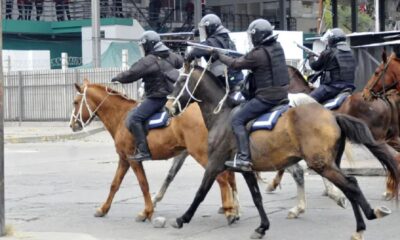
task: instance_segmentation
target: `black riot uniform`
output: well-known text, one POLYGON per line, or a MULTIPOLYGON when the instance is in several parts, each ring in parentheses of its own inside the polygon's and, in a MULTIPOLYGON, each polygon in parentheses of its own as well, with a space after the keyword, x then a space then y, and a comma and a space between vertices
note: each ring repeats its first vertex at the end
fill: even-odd
POLYGON ((340 28, 333 29, 328 37, 328 48, 322 52, 318 59, 310 58, 310 67, 316 71, 322 71, 322 73, 319 87, 309 94, 320 103, 333 98, 345 89, 349 89, 354 90, 355 88, 354 84, 356 63, 350 48, 348 46, 345 41, 345 34, 340 28))
MULTIPOLYGON (((200 43, 208 46, 226 49, 235 50, 236 52, 236 47, 232 40, 230 39, 229 34, 229 30, 224 27, 220 19, 217 15, 213 14, 208 14, 203 17, 199 23, 200 39, 206 39, 200 43)), ((244 78, 242 72, 239 70, 235 70, 231 68, 228 68, 228 77, 230 89, 234 89, 244 78)), ((225 67, 219 60, 212 59, 210 70, 215 76, 221 79, 221 81, 225 83, 225 67)), ((197 48, 193 48, 186 56, 186 60, 190 62, 194 59, 204 57, 207 62, 210 57, 210 52, 206 50, 197 48)))
POLYGON ((158 34, 153 31, 146 31, 141 38, 141 45, 145 51, 145 56, 137 62, 128 70, 117 75, 112 81, 114 82, 131 83, 142 78, 144 83, 145 99, 140 105, 129 112, 126 121, 126 126, 135 137, 136 147, 136 154, 133 156, 127 156, 129 160, 143 161, 144 160, 151 160, 151 156, 148 148, 144 126, 145 121, 155 113, 161 110, 167 101, 167 97, 173 90, 173 85, 179 76, 178 69, 182 67, 183 61, 182 57, 172 52, 161 42, 158 34))
POLYGON ((232 127, 237 141, 238 153, 233 161, 228 161, 224 164, 235 170, 246 171, 251 171, 251 161, 249 146, 249 135, 245 127, 248 122, 266 112, 283 100, 287 98, 288 92, 289 77, 286 65, 284 52, 279 42, 276 41, 277 35, 272 35, 273 29, 269 22, 263 19, 257 19, 250 24, 247 30, 254 47, 249 53, 242 57, 234 59, 214 51, 212 56, 218 59, 229 67, 235 69, 248 69, 251 71, 245 81, 247 88, 246 98, 248 101, 237 111, 233 114, 232 121, 232 127))

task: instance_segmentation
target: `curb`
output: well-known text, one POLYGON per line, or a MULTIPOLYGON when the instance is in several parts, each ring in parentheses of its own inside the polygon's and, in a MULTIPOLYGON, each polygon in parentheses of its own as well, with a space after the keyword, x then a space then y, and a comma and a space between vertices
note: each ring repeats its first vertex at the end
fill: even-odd
POLYGON ((12 137, 6 138, 4 139, 5 143, 28 143, 47 142, 62 141, 69 140, 73 140, 83 138, 104 131, 105 129, 104 127, 100 127, 98 128, 92 129, 85 132, 74 133, 68 134, 63 134, 47 136, 24 137, 12 137))

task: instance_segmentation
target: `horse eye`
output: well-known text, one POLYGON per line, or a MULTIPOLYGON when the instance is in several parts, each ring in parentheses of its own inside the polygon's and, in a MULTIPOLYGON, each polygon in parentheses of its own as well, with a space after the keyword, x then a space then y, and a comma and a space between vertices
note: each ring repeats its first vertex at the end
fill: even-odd
POLYGON ((79 102, 75 101, 74 100, 73 105, 77 105, 78 103, 79 102))

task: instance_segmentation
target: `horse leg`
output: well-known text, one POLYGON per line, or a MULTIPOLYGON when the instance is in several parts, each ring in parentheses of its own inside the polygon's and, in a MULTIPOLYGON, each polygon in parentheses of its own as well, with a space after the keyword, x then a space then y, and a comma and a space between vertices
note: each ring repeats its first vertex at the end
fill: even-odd
POLYGON ((364 196, 358 185, 357 181, 354 177, 345 175, 337 168, 333 166, 325 168, 320 174, 328 179, 338 187, 344 193, 351 203, 354 213, 356 220, 357 225, 356 232, 352 236, 352 240, 359 240, 363 239, 363 233, 366 229, 366 226, 360 211, 360 207, 368 220, 376 219, 377 218, 381 218, 390 214, 390 210, 385 207, 376 208, 375 210, 371 208, 364 196))
POLYGON ((274 178, 271 183, 267 186, 266 191, 267 192, 272 192, 276 190, 277 186, 279 186, 281 182, 285 169, 280 169, 282 170, 279 170, 274 178))
MULTIPOLYGON (((237 211, 237 207, 235 206, 233 193, 230 184, 229 179, 233 177, 228 174, 228 171, 225 171, 217 176, 216 179, 219 185, 221 193, 222 204, 222 208, 226 218, 227 218, 228 224, 232 224, 235 220, 239 218, 239 214, 237 211)), ((207 166, 208 158, 206 149, 202 146, 194 145, 196 146, 189 145, 188 150, 189 154, 205 168, 207 166)), ((219 212, 221 211, 221 207, 218 211, 219 212)), ((233 176, 234 179, 234 174, 233 176)))
POLYGON ((327 196, 336 202, 337 204, 338 205, 343 208, 346 208, 347 204, 347 202, 346 198, 343 194, 338 188, 325 178, 322 178, 325 188, 323 195, 327 196))
MULTIPOLYGON (((393 186, 395 184, 392 177, 390 173, 389 172, 386 182, 386 190, 383 194, 383 198, 388 201, 394 198, 395 197, 395 193, 393 193, 392 189, 394 189, 393 186)), ((396 136, 386 141, 388 145, 394 149, 395 151, 400 152, 400 139, 396 136)), ((397 155, 395 158, 395 160, 396 160, 399 171, 400 171, 400 159, 397 155)))
POLYGON ((151 198, 149 191, 149 187, 145 172, 143 168, 143 166, 141 162, 138 163, 134 161, 130 161, 131 168, 132 168, 137 178, 139 184, 142 191, 145 203, 145 209, 137 215, 136 220, 138 222, 142 222, 146 220, 147 219, 151 220, 152 216, 154 212, 154 208, 152 203, 151 198))
POLYGON ((155 209, 156 205, 156 204, 162 200, 170 184, 182 166, 185 160, 188 155, 187 151, 184 151, 173 159, 173 163, 168 173, 167 177, 166 177, 162 186, 158 192, 154 197, 152 201, 155 209))
POLYGON ((129 163, 127 161, 123 160, 120 159, 118 165, 115 175, 110 188, 109 194, 106 200, 102 205, 102 206, 97 209, 96 210, 95 217, 101 217, 105 216, 108 212, 111 206, 114 197, 117 191, 118 191, 122 181, 129 167, 129 163))
MULTIPOLYGON (((240 219, 240 204, 237 188, 235 177, 235 173, 231 171, 227 171, 228 173, 228 179, 227 179, 232 192, 233 203, 234 205, 234 209, 236 213, 236 221, 240 219)), ((224 214, 225 210, 222 206, 217 213, 224 214)))
POLYGON ((260 225, 251 236, 252 239, 260 239, 265 235, 265 231, 269 229, 270 224, 266 213, 263 206, 262 199, 262 198, 257 181, 257 179, 254 173, 252 172, 242 172, 243 176, 245 179, 251 193, 253 201, 259 213, 261 219, 261 223, 260 225))
POLYGON ((296 183, 297 187, 297 206, 294 207, 290 209, 287 217, 288 219, 292 219, 296 218, 302 213, 304 213, 306 205, 305 193, 304 180, 304 171, 302 167, 298 164, 296 164, 291 166, 286 169, 292 176, 296 183))
POLYGON ((214 165, 209 163, 203 176, 203 178, 200 186, 198 190, 192 203, 185 213, 180 217, 175 219, 176 220, 170 224, 175 228, 182 228, 184 223, 189 223, 200 204, 203 201, 213 184, 216 179, 217 175, 222 172, 224 167, 222 166, 218 167, 217 169, 214 165))

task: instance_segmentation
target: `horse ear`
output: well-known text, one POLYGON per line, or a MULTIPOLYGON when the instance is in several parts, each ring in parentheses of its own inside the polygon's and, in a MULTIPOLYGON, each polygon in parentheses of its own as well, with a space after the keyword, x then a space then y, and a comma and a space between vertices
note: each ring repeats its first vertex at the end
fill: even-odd
POLYGON ((385 47, 382 53, 382 60, 385 65, 387 61, 387 56, 386 49, 385 47))
POLYGON ((74 84, 74 85, 76 89, 78 92, 83 92, 81 90, 81 86, 79 84, 75 83, 74 84))
POLYGON ((86 85, 90 83, 88 79, 88 78, 85 77, 83 81, 83 84, 86 85))

